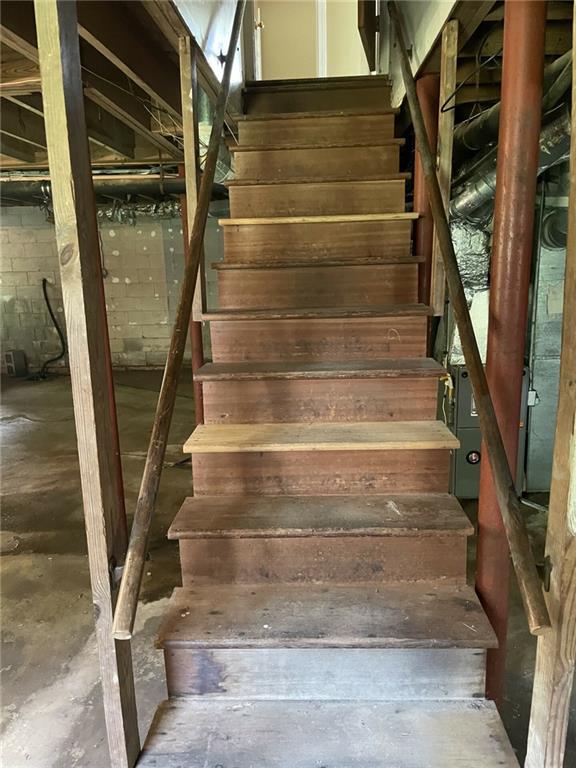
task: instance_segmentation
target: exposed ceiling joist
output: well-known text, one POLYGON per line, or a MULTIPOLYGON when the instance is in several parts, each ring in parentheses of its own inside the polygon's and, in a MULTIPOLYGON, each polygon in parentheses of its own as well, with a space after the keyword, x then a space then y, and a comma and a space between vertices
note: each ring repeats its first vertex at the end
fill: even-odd
POLYGON ((46 138, 43 117, 31 112, 24 107, 4 98, 1 101, 1 120, 0 129, 3 135, 11 137, 25 143, 30 144, 37 148, 46 149, 46 138))
MULTIPOLYGON (((38 159, 39 148, 32 144, 21 141, 18 139, 0 132, 0 154, 13 160, 26 163, 35 163, 38 159)), ((43 157, 46 156, 44 151, 43 157)))
MULTIPOLYGON (((493 8, 496 4, 496 0, 460 0, 456 5, 450 18, 459 21, 458 47, 460 51, 474 34, 487 15, 493 8)), ((440 67, 441 41, 440 37, 425 63, 423 70, 425 72, 439 72, 440 67)))
MULTIPOLYGON (((572 3, 565 0, 560 0, 560 2, 548 2, 547 7, 547 20, 564 20, 568 21, 572 20, 573 9, 572 8, 572 3)), ((503 21, 504 17, 504 4, 502 3, 487 15, 485 21, 503 21)))
MULTIPOLYGON (((182 35, 191 37, 195 50, 199 85, 205 92, 212 103, 216 103, 220 88, 220 84, 201 47, 190 33, 188 28, 173 4, 164 0, 142 0, 141 5, 170 44, 177 56, 179 49, 179 39, 182 35)), ((237 115, 227 110, 226 117, 226 122, 229 128, 237 130, 237 115)))
MULTIPOLYGON (((545 36, 545 55, 550 56, 560 56, 572 47, 572 35, 570 25, 560 21, 551 21, 546 25, 545 36)), ((504 38, 503 25, 494 26, 484 37, 481 42, 481 53, 484 58, 495 55, 502 51, 504 38)), ((461 57, 477 57, 479 48, 477 41, 470 41, 460 52, 461 57)))
POLYGON ((20 95, 36 93, 41 91, 41 80, 38 66, 32 61, 14 52, 8 59, 5 54, 11 51, 4 46, 2 48, 2 54, 0 86, 0 95, 20 95))
POLYGON ((148 94, 150 98, 174 117, 179 118, 181 114, 181 104, 178 67, 156 47, 147 32, 130 14, 123 3, 106 0, 83 0, 77 3, 79 30, 81 37, 85 40, 148 94))
MULTIPOLYGON (((113 64, 86 42, 81 41, 81 56, 83 67, 84 91, 88 99, 150 143, 159 150, 159 160, 164 160, 168 158, 181 159, 182 153, 174 144, 162 135, 152 131, 153 110, 149 107, 150 97, 113 64)), ((3 0, 0 22, 0 33, 5 44, 38 66, 39 61, 35 29, 33 5, 29 0, 3 0)), ((109 146, 105 141, 100 141, 105 146, 109 146)))
MULTIPOLYGON (((84 104, 88 136, 95 143, 125 158, 134 159, 135 155, 135 139, 134 132, 108 112, 102 109, 98 105, 86 98, 84 104)), ((31 94, 33 95, 11 96, 7 99, 32 114, 43 118, 43 106, 41 94, 31 94)), ((4 130, 4 116, 1 123, 4 130)))

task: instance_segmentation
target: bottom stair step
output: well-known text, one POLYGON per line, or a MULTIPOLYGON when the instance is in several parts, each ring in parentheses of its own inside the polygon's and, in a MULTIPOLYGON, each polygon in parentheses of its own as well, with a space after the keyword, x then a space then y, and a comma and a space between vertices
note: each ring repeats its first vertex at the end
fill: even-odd
POLYGON ((167 701, 159 708, 138 762, 138 768, 305 768, 479 768, 515 768, 519 766, 493 703, 484 700, 449 702, 380 702, 376 703, 267 701, 263 702, 228 702, 182 699, 167 701))

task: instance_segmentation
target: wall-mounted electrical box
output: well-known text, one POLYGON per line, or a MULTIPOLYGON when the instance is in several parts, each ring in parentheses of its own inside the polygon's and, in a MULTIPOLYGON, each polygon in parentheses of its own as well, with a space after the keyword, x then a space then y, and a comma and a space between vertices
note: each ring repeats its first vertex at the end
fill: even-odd
MULTIPOLYGON (((484 458, 481 454, 481 436, 478 418, 469 376, 465 366, 451 366, 449 372, 453 379, 454 389, 451 403, 447 405, 444 399, 441 419, 446 413, 447 423, 460 441, 460 449, 453 451, 451 466, 451 492, 459 498, 478 498, 479 489, 480 465, 484 458)), ((520 433, 516 481, 517 492, 521 491, 524 478, 524 470, 529 377, 527 368, 524 368, 521 413, 519 428, 520 433)))

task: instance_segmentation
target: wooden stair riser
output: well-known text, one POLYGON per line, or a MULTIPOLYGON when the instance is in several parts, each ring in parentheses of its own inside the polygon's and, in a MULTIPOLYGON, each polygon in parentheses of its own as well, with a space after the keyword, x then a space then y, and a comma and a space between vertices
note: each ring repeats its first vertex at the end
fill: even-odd
POLYGON ((369 145, 394 137, 394 129, 395 117, 394 113, 382 114, 337 115, 321 117, 297 117, 291 118, 287 115, 284 119, 240 120, 238 124, 240 146, 265 146, 328 145, 369 145))
POLYGON ((466 583, 466 537, 461 535, 411 536, 323 536, 317 535, 302 537, 180 539, 180 555, 183 587, 211 584, 293 583, 302 582, 331 583, 425 581, 441 580, 447 583, 466 583))
POLYGON ((262 182, 280 179, 285 181, 311 178, 340 180, 349 177, 371 179, 378 179, 385 175, 399 173, 399 143, 376 146, 356 147, 326 147, 314 148, 245 150, 234 152, 233 159, 234 172, 237 179, 257 180, 262 182))
POLYGON ((219 309, 257 308, 326 307, 376 307, 386 304, 416 303, 418 299, 418 264, 400 264, 398 265, 315 267, 262 269, 219 270, 218 279, 219 309))
POLYGON ((483 696, 485 683, 485 651, 477 649, 257 649, 228 649, 198 650, 182 648, 167 648, 164 652, 168 693, 172 696, 197 696, 202 698, 269 700, 340 700, 344 701, 367 700, 456 699, 483 696))
POLYGON ((287 216, 305 216, 369 214, 403 212, 405 208, 405 179, 367 181, 349 181, 314 183, 296 183, 240 186, 234 185, 229 187, 230 214, 232 218, 241 218, 287 216))
POLYGON ((197 453, 192 456, 194 495, 294 495, 367 494, 423 492, 448 492, 450 452, 446 450, 390 450, 386 451, 323 451, 236 453, 197 453))
POLYGON ((411 243, 412 221, 406 219, 402 220, 329 222, 319 223, 249 224, 224 227, 224 239, 225 261, 229 263, 238 262, 244 263, 261 261, 270 262, 274 261, 293 262, 295 266, 300 262, 317 262, 356 258, 367 259, 372 257, 396 262, 411 261, 411 243))
POLYGON ((203 383, 204 415, 205 423, 245 423, 361 421, 399 421, 436 419, 438 382, 434 379, 410 378, 398 378, 355 380, 338 379, 320 380, 207 381, 203 383))
POLYGON ((292 361, 337 362, 408 357, 414 358, 426 356, 427 317, 399 317, 324 319, 312 320, 238 321, 212 321, 210 326, 213 362, 245 362, 249 361, 270 362, 292 361))
POLYGON ((384 83, 376 85, 367 85, 363 87, 345 88, 334 88, 330 86, 323 90, 311 86, 308 90, 303 87, 285 88, 281 90, 275 90, 260 88, 247 88, 244 92, 244 102, 246 114, 259 114, 299 112, 312 112, 321 111, 387 109, 390 105, 390 86, 384 83))

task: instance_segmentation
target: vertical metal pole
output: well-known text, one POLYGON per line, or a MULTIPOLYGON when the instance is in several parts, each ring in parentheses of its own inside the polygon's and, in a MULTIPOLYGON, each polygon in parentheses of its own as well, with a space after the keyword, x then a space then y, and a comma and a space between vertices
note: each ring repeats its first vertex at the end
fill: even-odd
MULTIPOLYGON (((500 119, 490 292, 490 303, 486 373, 510 467, 516 474, 522 384, 531 264, 542 94, 546 13, 546 3, 541 0, 506 0, 505 7, 501 113, 500 119)), ((486 695, 498 703, 502 701, 505 667, 509 594, 509 548, 498 504, 489 462, 485 460, 481 464, 479 502, 476 589, 498 638, 500 648, 488 651, 486 695)))
MULTIPOLYGON (((430 298, 431 270, 434 235, 434 225, 429 202, 421 158, 416 145, 414 169, 414 196, 413 205, 414 211, 420 213, 420 218, 416 221, 414 236, 414 245, 415 253, 425 259, 419 265, 419 301, 428 305, 430 298)), ((438 129, 439 96, 440 78, 438 74, 425 74, 416 81, 416 88, 423 115, 426 131, 432 150, 436 152, 438 129)))

